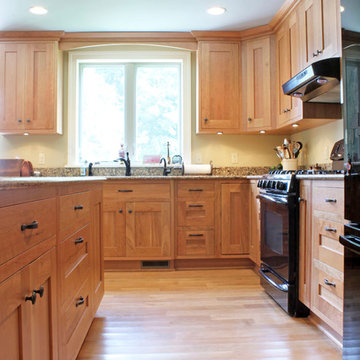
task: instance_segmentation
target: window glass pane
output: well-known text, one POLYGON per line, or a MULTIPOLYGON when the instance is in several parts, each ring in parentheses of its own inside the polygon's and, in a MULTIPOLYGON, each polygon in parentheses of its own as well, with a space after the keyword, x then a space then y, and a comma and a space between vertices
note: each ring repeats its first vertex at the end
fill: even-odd
POLYGON ((124 102, 125 66, 116 64, 80 64, 79 110, 79 161, 82 162, 113 160, 117 158, 119 149, 121 143, 125 143, 124 122, 124 102))
POLYGON ((144 155, 166 155, 166 142, 170 141, 170 155, 181 154, 180 142, 181 128, 180 129, 181 120, 181 99, 180 64, 138 64, 136 74, 136 145, 135 156, 137 161, 142 161, 144 155))

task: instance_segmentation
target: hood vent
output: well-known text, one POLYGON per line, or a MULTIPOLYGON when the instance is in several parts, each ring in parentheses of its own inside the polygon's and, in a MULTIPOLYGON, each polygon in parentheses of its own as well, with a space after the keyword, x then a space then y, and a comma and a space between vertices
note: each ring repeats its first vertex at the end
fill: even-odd
POLYGON ((306 68, 284 84, 282 86, 284 94, 300 98, 300 99, 305 102, 340 103, 340 57, 321 60, 314 63, 306 68))

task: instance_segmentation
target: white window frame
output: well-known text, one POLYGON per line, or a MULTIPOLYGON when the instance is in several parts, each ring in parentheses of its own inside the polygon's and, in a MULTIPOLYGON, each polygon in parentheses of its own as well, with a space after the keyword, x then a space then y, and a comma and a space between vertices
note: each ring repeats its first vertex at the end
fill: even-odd
MULTIPOLYGON (((78 126, 79 122, 78 118, 79 106, 79 64, 86 62, 90 63, 105 62, 113 63, 136 62, 140 63, 149 62, 162 62, 167 63, 172 62, 176 62, 180 63, 182 71, 181 82, 181 113, 182 117, 181 130, 181 143, 183 162, 191 162, 191 55, 190 51, 173 51, 170 49, 166 51, 74 51, 70 51, 68 61, 68 158, 68 162, 67 166, 78 166, 83 165, 78 163, 78 140, 79 131, 78 126)), ((142 164, 133 164, 137 166, 142 164)))

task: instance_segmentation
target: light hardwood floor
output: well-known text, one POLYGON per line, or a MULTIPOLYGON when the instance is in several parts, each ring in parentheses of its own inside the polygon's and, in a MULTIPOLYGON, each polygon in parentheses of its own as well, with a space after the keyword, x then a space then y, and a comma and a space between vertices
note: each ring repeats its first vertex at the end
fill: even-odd
POLYGON ((194 271, 148 272, 120 272, 106 273, 105 296, 95 318, 80 352, 78 360, 186 360, 253 360, 257 359, 340 360, 341 354, 331 341, 311 324, 308 320, 291 318, 266 295, 259 284, 259 277, 251 270, 200 270, 194 271))

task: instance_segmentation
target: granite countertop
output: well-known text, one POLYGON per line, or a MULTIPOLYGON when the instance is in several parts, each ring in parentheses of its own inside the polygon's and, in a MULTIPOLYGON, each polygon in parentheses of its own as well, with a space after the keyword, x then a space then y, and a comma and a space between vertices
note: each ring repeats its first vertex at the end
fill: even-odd
POLYGON ((35 186, 37 185, 48 184, 67 183, 71 183, 87 181, 99 181, 106 180, 106 177, 95 176, 93 177, 87 177, 84 176, 80 177, 0 177, 0 190, 15 188, 35 186))

